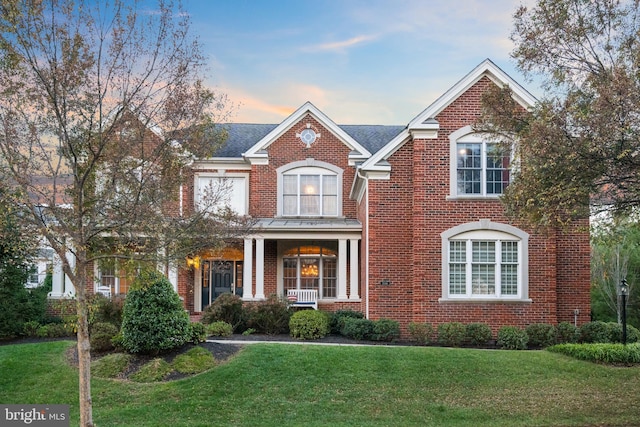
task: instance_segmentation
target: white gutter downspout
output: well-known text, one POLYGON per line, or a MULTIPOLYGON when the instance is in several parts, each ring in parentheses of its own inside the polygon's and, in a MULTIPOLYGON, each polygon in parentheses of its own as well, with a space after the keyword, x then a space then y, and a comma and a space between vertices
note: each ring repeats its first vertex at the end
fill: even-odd
POLYGON ((358 168, 357 171, 358 176, 364 180, 365 184, 365 222, 366 220, 365 229, 365 247, 366 257, 364 257, 365 267, 365 317, 369 320, 369 211, 368 188, 368 178, 360 173, 362 169, 358 168))

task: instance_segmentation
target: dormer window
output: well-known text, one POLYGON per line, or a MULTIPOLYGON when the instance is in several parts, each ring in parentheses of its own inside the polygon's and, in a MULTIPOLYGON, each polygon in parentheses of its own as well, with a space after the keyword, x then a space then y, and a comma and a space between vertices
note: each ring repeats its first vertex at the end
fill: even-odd
POLYGON ((342 174, 341 170, 332 165, 324 164, 320 168, 320 163, 309 159, 308 161, 295 163, 284 167, 279 170, 279 215, 290 217, 335 217, 341 214, 341 195, 339 190, 341 186, 342 174), (304 162, 304 166, 299 165, 304 162))

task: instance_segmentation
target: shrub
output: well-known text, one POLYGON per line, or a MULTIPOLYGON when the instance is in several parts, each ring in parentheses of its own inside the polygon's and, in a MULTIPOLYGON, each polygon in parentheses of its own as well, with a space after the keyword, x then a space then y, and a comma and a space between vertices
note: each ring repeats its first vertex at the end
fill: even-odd
POLYGON ((132 357, 131 355, 120 353, 115 353, 103 357, 95 361, 91 362, 91 375, 100 378, 118 378, 128 367, 132 357))
POLYGON ((142 353, 155 354, 182 346, 190 339, 190 321, 179 297, 168 280, 157 271, 142 272, 134 283, 125 300, 122 325, 122 344, 125 350, 130 353, 142 353))
POLYGON ((125 298, 122 296, 115 296, 108 298, 100 294, 98 294, 93 296, 90 302, 90 309, 92 312, 91 323, 104 322, 110 323, 114 325, 118 328, 120 328, 122 321, 122 315, 125 298))
POLYGON ((289 309, 289 302, 275 295, 271 295, 267 300, 256 303, 252 305, 247 309, 248 317, 248 326, 255 329, 259 333, 263 333, 272 335, 288 333, 288 327, 290 318, 292 313, 289 309))
POLYGON ((206 325, 206 335, 211 336, 224 337, 232 335, 233 331, 232 325, 226 322, 222 321, 217 321, 210 324, 206 325))
POLYGON ((390 319, 381 319, 374 321, 372 334, 371 339, 375 341, 383 341, 390 342, 395 340, 400 337, 400 328, 398 322, 390 319))
MULTIPOLYGON (((615 322, 608 322, 607 326, 609 330, 609 342, 614 343, 622 343, 622 325, 615 322)), ((640 337, 640 333, 637 328, 631 325, 627 324, 627 343, 633 343, 638 341, 640 337)))
POLYGON ((189 332, 189 337, 188 342, 195 344, 197 344, 205 341, 207 336, 206 328, 204 324, 197 322, 192 322, 189 326, 190 331, 189 332))
POLYGON ((556 328, 556 339, 557 343, 574 343, 578 341, 579 335, 578 328, 574 324, 567 322, 560 322, 556 328))
POLYGON ((290 335, 294 338, 305 340, 316 339, 324 337, 330 332, 330 323, 328 314, 317 310, 301 310, 294 313, 291 317, 289 324, 290 335))
POLYGON ((483 345, 487 343, 492 337, 492 333, 491 329, 487 324, 481 323, 472 323, 465 326, 465 333, 466 339, 470 344, 475 345, 483 345))
POLYGON ((211 353, 201 347, 195 347, 182 354, 176 356, 172 363, 174 369, 179 372, 185 374, 194 374, 206 371, 215 365, 215 360, 211 353))
POLYGON ((162 381, 172 370, 171 365, 161 358, 156 358, 145 364, 135 373, 129 377, 132 381, 139 382, 153 382, 162 381))
POLYGON ((42 338, 58 338, 71 336, 75 333, 66 324, 58 323, 48 323, 50 324, 43 325, 38 328, 36 332, 36 336, 42 338))
POLYGON ((595 343, 597 344, 561 344, 550 347, 546 350, 553 352, 563 354, 581 360, 600 363, 617 364, 640 364, 640 343, 629 344, 625 346, 621 344, 595 343))
POLYGON ((523 350, 527 348, 529 338, 525 330, 512 326, 505 326, 499 329, 497 339, 497 343, 500 347, 504 349, 515 350, 523 350))
POLYGON ((423 323, 411 322, 408 326, 408 330, 410 335, 412 339, 421 345, 425 345, 430 343, 434 333, 434 329, 432 325, 428 323, 423 323))
POLYGON ((541 323, 537 323, 528 325, 525 329, 529 338, 528 346, 535 347, 545 348, 555 344, 557 332, 555 327, 553 325, 541 323))
POLYGON ((344 319, 349 318, 363 319, 365 315, 361 312, 352 310, 338 310, 333 312, 331 316, 330 327, 331 325, 331 333, 336 334, 340 334, 344 323, 344 319))
POLYGON ((360 340, 370 339, 372 335, 374 327, 373 321, 368 319, 360 318, 350 318, 348 317, 344 319, 342 331, 341 329, 341 334, 349 338, 360 340))
POLYGON ((579 341, 583 343, 606 343, 610 341, 610 333, 609 328, 605 322, 599 321, 591 321, 593 322, 588 322, 580 326, 579 331, 579 341))
POLYGON ((101 352, 113 349, 112 338, 118 334, 118 329, 114 324, 103 322, 99 322, 92 325, 90 335, 90 345, 92 351, 101 352))
POLYGON ((234 331, 240 328, 244 321, 245 315, 241 297, 230 293, 225 293, 217 297, 213 303, 206 307, 202 314, 201 322, 207 325, 219 321, 225 322, 231 325, 234 331))
POLYGON ((33 337, 37 336, 37 332, 40 326, 41 326, 39 322, 37 321, 29 321, 24 323, 23 328, 23 334, 29 337, 33 337))
POLYGON ((443 345, 448 346, 458 347, 464 342, 466 334, 466 329, 463 323, 457 322, 446 322, 438 325, 438 342, 443 345))

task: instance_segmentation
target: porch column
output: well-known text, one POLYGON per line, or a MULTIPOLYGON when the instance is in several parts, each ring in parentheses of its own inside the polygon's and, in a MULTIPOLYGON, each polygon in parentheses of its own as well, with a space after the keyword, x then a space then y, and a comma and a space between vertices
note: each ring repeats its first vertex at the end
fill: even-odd
POLYGON ((358 291, 359 265, 358 245, 359 241, 354 239, 350 241, 350 292, 349 299, 354 300, 358 300, 360 299, 358 291))
POLYGON ((338 280, 337 289, 338 293, 337 298, 339 300, 344 300, 348 298, 347 293, 347 241, 344 239, 338 239, 338 280))
POLYGON ((264 239, 258 238, 256 241, 256 290, 255 299, 262 300, 260 299, 265 299, 264 290, 264 239))
POLYGON ((244 251, 243 274, 243 294, 242 296, 243 300, 253 300, 253 290, 252 267, 253 260, 252 249, 252 239, 244 239, 244 251))
POLYGON ((62 270, 62 263, 56 252, 54 253, 52 262, 53 266, 52 277, 52 290, 49 294, 49 298, 60 298, 64 296, 64 288, 65 276, 62 270))

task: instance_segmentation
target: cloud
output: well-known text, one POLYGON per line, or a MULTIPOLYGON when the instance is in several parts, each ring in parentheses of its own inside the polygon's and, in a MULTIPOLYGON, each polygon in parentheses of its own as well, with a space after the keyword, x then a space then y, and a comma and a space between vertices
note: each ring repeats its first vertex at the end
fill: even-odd
POLYGON ((337 51, 342 52, 350 48, 376 39, 378 36, 370 36, 362 35, 360 36, 356 36, 349 39, 340 41, 324 43, 303 48, 302 50, 307 52, 330 51, 337 51))

